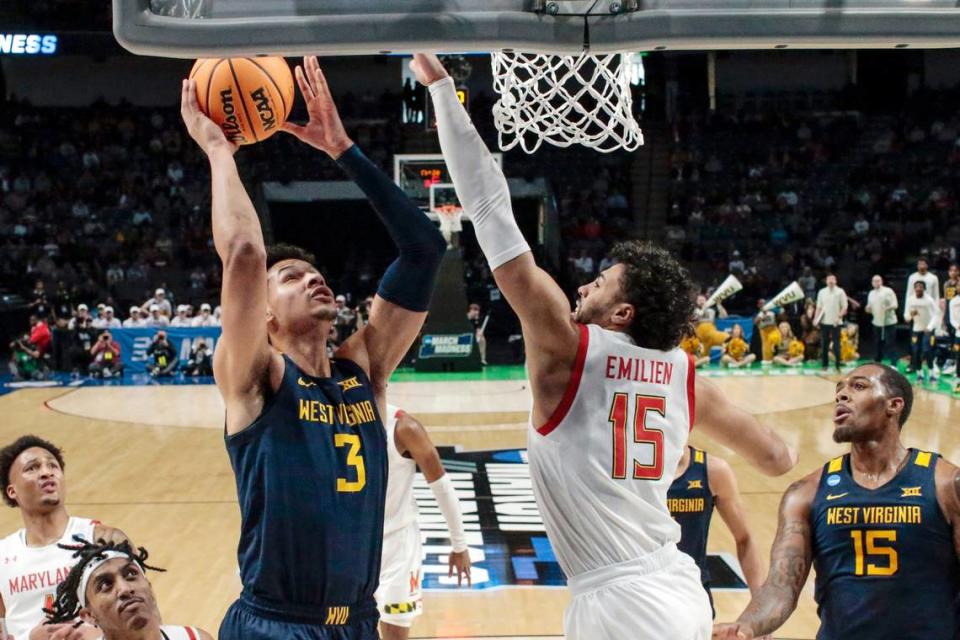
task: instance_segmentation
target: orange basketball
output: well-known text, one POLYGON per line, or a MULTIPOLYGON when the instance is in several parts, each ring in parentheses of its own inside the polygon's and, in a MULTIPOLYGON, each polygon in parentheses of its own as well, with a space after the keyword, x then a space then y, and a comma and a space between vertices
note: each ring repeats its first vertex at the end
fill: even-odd
POLYGON ((222 128, 229 140, 240 145, 250 144, 264 140, 277 132, 290 114, 294 98, 294 79, 287 62, 281 57, 256 57, 252 58, 198 59, 190 72, 190 78, 196 80, 197 99, 201 110, 222 128))

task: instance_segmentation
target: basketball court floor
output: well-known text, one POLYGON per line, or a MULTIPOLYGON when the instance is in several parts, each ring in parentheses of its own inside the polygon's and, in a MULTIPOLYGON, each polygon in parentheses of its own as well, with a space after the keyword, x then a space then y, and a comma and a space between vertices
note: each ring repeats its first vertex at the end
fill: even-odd
MULTIPOLYGON (((240 523, 234 481, 222 439, 222 404, 213 385, 146 385, 138 386, 87 386, 19 389, 0 397, 0 442, 31 432, 59 444, 65 449, 69 510, 124 529, 137 544, 149 548, 151 562, 168 570, 151 576, 166 623, 199 625, 215 634, 224 611, 240 590, 235 553, 240 523)), ((466 515, 476 579, 471 590, 447 584, 442 542, 429 539, 430 530, 442 538, 442 520, 423 484, 418 492, 425 543, 425 612, 412 631, 415 638, 553 638, 562 636, 562 611, 569 597, 534 505, 524 456, 529 390, 520 370, 505 370, 480 376, 399 376, 389 389, 389 400, 418 417, 427 427, 458 487, 466 515)), ((766 559, 776 526, 776 510, 782 492, 792 482, 844 450, 830 440, 834 377, 807 374, 787 376, 728 376, 715 380, 731 398, 776 428, 802 455, 797 469, 781 478, 765 478, 694 430, 691 442, 729 460, 736 471, 751 526, 766 559)), ((907 445, 937 451, 954 461, 960 461, 960 439, 954 426, 960 417, 960 402, 948 395, 919 390, 914 412, 903 432, 907 445)), ((708 543, 715 562, 728 568, 727 589, 714 592, 719 621, 733 619, 749 600, 737 576, 735 544, 717 516, 708 543)), ((813 639, 817 626, 811 578, 791 619, 774 637, 813 639)), ((16 509, 0 511, 0 534, 22 526, 16 509)))

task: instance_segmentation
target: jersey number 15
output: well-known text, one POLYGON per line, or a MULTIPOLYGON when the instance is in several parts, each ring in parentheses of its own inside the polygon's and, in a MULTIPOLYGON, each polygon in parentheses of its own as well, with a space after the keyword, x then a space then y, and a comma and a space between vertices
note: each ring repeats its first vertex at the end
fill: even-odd
MULTIPOLYGON (((632 418, 634 443, 650 445, 652 452, 652 464, 643 464, 633 458, 633 479, 648 480, 660 480, 663 473, 663 456, 664 436, 662 431, 648 426, 647 421, 649 413, 654 412, 665 418, 666 408, 666 398, 661 396, 649 396, 637 394, 632 418)), ((627 479, 627 439, 628 421, 631 416, 629 404, 629 393, 615 393, 608 420, 613 425, 613 462, 612 477, 616 479, 627 479)))

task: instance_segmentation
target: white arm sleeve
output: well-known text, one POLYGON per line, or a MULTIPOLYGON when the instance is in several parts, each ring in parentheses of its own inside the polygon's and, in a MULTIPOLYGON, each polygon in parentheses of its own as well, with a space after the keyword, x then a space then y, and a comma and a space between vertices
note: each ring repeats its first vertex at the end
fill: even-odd
POLYGON ((436 498, 438 505, 450 531, 450 537, 454 553, 467 550, 466 540, 462 514, 455 490, 448 475, 444 474, 439 479, 428 485, 436 498))
POLYGON ((458 197, 474 227, 476 237, 492 271, 507 262, 531 250, 513 216, 509 190, 506 180, 457 97, 452 78, 446 78, 431 84, 429 88, 434 106, 440 143, 458 197))
POLYGON ((960 296, 956 296, 948 302, 949 306, 949 315, 950 323, 956 331, 960 331, 960 296))

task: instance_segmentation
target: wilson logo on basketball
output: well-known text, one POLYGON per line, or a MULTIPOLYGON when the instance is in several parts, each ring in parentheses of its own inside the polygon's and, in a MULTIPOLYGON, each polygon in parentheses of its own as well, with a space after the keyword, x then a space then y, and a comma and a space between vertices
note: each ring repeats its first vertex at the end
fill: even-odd
POLYGON ((227 88, 219 92, 222 105, 222 110, 225 117, 220 125, 229 141, 239 144, 246 144, 246 138, 244 135, 242 126, 237 116, 232 89, 227 88))
POLYGON ((260 87, 249 95, 254 102, 264 131, 270 131, 276 127, 276 119, 272 108, 270 99, 265 90, 264 87, 260 87))

